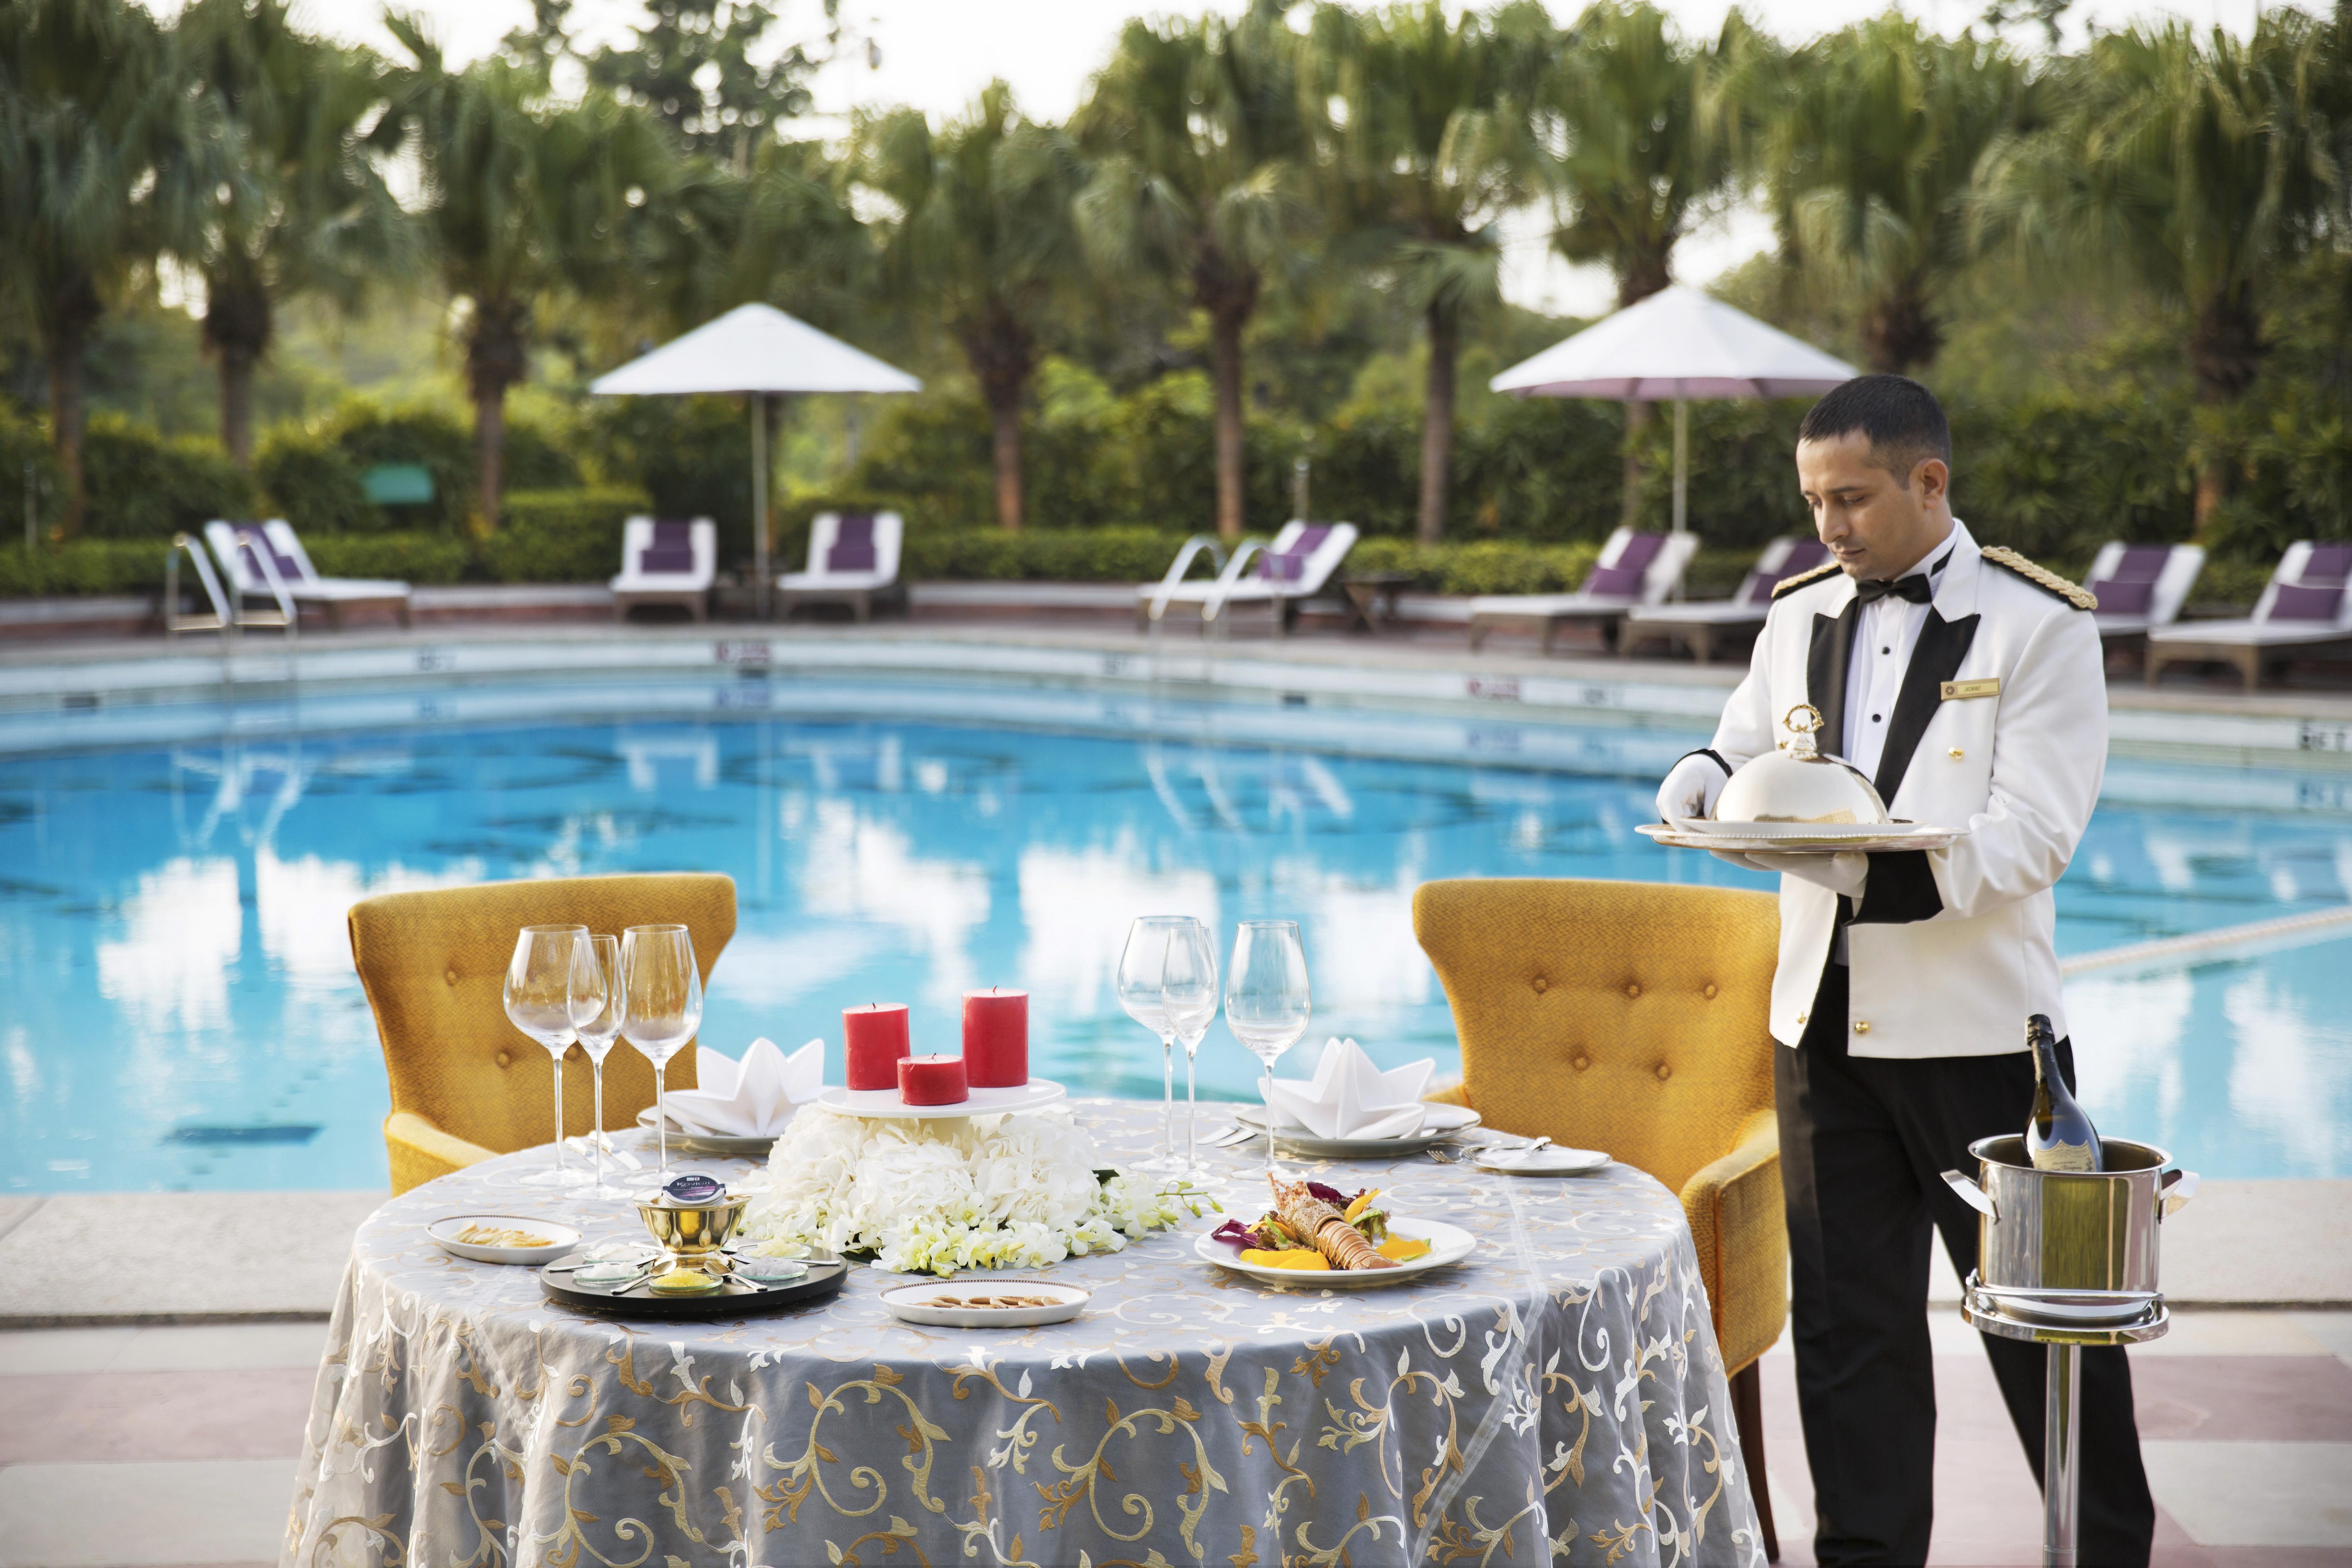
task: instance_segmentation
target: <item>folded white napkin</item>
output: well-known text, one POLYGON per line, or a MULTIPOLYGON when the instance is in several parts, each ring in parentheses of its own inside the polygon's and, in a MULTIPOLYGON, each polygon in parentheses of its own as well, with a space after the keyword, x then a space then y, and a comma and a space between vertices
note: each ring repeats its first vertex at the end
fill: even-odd
POLYGON ((1426 1109, 1419 1100, 1433 1070, 1433 1058, 1425 1058, 1383 1073, 1353 1039, 1328 1039, 1312 1080, 1270 1079, 1264 1081, 1270 1109, 1283 1129, 1306 1131, 1323 1138, 1403 1138, 1420 1131, 1426 1109))
POLYGON ((815 1100, 823 1089, 824 1040, 814 1038, 787 1057, 764 1036, 754 1040, 739 1062, 707 1048, 697 1046, 698 1089, 670 1091, 665 1099, 671 1121, 687 1131, 723 1136, 762 1137, 780 1133, 799 1105, 815 1100))

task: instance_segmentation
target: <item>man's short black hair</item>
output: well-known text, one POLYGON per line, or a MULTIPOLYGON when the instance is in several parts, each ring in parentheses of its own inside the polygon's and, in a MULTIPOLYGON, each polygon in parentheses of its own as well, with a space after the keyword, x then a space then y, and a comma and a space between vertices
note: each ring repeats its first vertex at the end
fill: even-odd
POLYGON ((1906 489, 1911 473, 1920 461, 1933 457, 1950 466, 1951 446, 1948 419, 1937 402, 1923 385, 1901 375, 1878 374, 1858 376, 1835 387, 1811 407, 1801 425, 1798 441, 1830 440, 1858 431, 1869 440, 1874 463, 1891 472, 1906 489))

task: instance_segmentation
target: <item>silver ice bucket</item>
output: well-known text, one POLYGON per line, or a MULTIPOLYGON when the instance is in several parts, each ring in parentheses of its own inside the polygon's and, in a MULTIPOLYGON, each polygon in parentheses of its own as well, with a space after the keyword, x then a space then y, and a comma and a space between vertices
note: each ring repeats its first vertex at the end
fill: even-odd
POLYGON ((2168 1151, 2127 1140, 2102 1139, 2104 1170, 2095 1173, 2033 1169, 2018 1134, 1981 1139, 1969 1147, 1980 1166, 1975 1180, 1955 1169, 1942 1173, 1945 1181, 1980 1215, 1976 1290, 1989 1309, 2044 1323, 2112 1324, 2139 1318, 2159 1299, 2159 1222, 2187 1203, 2199 1184, 2195 1173, 2170 1168, 2168 1151))

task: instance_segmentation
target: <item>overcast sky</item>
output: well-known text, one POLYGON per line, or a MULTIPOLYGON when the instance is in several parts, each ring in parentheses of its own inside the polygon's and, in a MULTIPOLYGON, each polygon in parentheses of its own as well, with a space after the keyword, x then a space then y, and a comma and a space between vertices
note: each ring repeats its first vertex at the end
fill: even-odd
MULTIPOLYGON (((863 104, 905 103, 941 114, 956 112, 992 77, 1007 79, 1028 113, 1057 120, 1074 109, 1127 17, 1144 12, 1239 11, 1241 0, 1200 0, 1172 7, 1106 0, 841 0, 844 28, 854 43, 816 84, 819 110, 839 116, 863 104), (879 66, 867 66, 868 41, 878 53, 879 66)), ((1610 286, 1598 269, 1570 269, 1548 256, 1537 225, 1511 238, 1506 291, 1519 303, 1562 312, 1590 315, 1606 308, 1610 286)), ((403 0, 403 8, 423 15, 455 62, 488 52, 509 31, 530 23, 530 0, 403 0)), ((2258 0, 2076 0, 2067 28, 2074 43, 2091 22, 2108 27, 2168 14, 2242 32, 2251 26, 2258 0)), ((1769 229, 1759 215, 1742 211, 1713 231, 1692 236, 1678 250, 1677 273, 1687 281, 1702 282, 1769 245, 1769 229)), ((1743 9, 1762 26, 1793 41, 1881 12, 1886 0, 1748 0, 1743 9)), ((313 28, 391 49, 379 24, 383 0, 299 0, 297 10, 313 28)), ((638 0, 575 0, 576 31, 590 40, 618 40, 642 13, 638 0)), ((1985 0, 1913 0, 1902 7, 1940 31, 1957 31, 1981 15, 1985 0)), ((1660 0, 1687 31, 1709 35, 1718 28, 1728 7, 1725 0, 1660 0)), ((786 26, 816 26, 821 13, 815 0, 782 0, 786 26)), ((1581 9, 1581 0, 1545 0, 1564 22, 1581 9)))

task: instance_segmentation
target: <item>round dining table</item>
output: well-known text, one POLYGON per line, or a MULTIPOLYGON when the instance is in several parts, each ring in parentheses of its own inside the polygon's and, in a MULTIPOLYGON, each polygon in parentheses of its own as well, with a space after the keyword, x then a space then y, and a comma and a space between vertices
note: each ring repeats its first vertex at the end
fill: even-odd
MULTIPOLYGON (((318 1379, 281 1561, 289 1564, 650 1565, 1058 1565, 1761 1564, 1763 1547, 1693 1242, 1675 1196, 1622 1163, 1580 1176, 1512 1176, 1429 1158, 1282 1163, 1348 1191, 1376 1185, 1393 1214, 1447 1221, 1476 1237, 1469 1259, 1387 1288, 1265 1287, 1195 1256, 1217 1214, 1044 1271, 1093 1293, 1074 1321, 991 1331, 909 1326, 890 1317, 878 1296, 908 1277, 856 1267, 837 1297, 767 1316, 685 1323, 587 1317, 548 1301, 534 1268, 465 1262, 427 1239, 435 1218, 483 1211, 562 1220, 595 1239, 644 1236, 633 1207, 517 1183, 551 1160, 545 1146, 471 1165, 390 1200, 356 1234, 318 1379)), ((1161 1109, 1151 1102, 1080 1100, 1066 1109, 1114 1165, 1152 1152, 1161 1109)), ((1265 1208, 1262 1142, 1204 1153, 1226 1209, 1247 1222, 1265 1208)), ((673 1163, 756 1184, 760 1163, 675 1153, 673 1163)))

